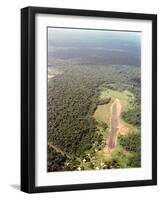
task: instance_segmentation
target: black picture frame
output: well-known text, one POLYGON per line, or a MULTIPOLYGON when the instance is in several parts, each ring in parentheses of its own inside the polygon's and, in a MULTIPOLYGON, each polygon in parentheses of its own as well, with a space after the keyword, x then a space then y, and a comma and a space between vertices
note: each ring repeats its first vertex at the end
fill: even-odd
POLYGON ((157 185, 157 15, 151 14, 130 13, 116 12, 103 11, 89 10, 81 10, 69 9, 55 8, 33 7, 27 7, 21 9, 21 190, 28 193, 47 192, 53 192, 73 190, 98 189, 108 188, 125 187, 138 186, 157 185), (35 94, 36 90, 35 85, 35 22, 35 14, 52 14, 95 17, 116 18, 129 19, 148 20, 152 20, 152 179, 148 180, 129 181, 119 182, 109 182, 82 184, 68 185, 50 186, 46 186, 36 187, 35 184, 35 117, 35 94))

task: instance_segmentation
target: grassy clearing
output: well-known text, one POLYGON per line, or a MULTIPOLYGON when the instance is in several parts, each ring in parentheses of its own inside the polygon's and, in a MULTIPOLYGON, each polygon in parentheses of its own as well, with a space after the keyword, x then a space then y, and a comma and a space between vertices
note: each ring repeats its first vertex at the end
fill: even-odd
MULTIPOLYGON (((110 131, 110 124, 111 106, 115 99, 119 99, 120 102, 122 106, 122 108, 121 112, 127 110, 133 106, 135 99, 134 94, 127 90, 121 91, 113 89, 110 89, 106 87, 100 87, 99 92, 98 102, 104 100, 111 98, 110 103, 102 105, 98 105, 96 110, 94 114, 94 118, 97 120, 98 124, 98 128, 102 134, 104 139, 103 142, 104 144, 102 149, 96 152, 95 151, 94 162, 94 166, 96 167, 103 168, 104 164, 108 169, 108 165, 113 166, 114 168, 118 168, 117 167, 112 165, 118 164, 121 168, 124 168, 128 166, 128 161, 131 154, 123 149, 118 143, 116 147, 109 156, 110 157, 105 157, 104 154, 104 147, 107 141, 108 135, 110 131), (101 123, 106 123, 108 127, 106 130, 102 129, 101 127, 101 123), (114 162, 117 161, 117 163, 114 162)), ((135 127, 125 122, 121 118, 121 122, 128 130, 128 132, 135 131, 137 131, 137 127, 135 127)))
POLYGON ((122 105, 122 109, 125 110, 132 104, 135 98, 133 94, 132 92, 131 94, 131 92, 127 90, 121 91, 110 89, 104 88, 104 87, 100 89, 100 94, 99 99, 102 100, 106 99, 107 98, 111 97, 111 102, 113 102, 116 98, 119 99, 122 105))
MULTIPOLYGON (((100 123, 106 123, 109 128, 110 126, 110 120, 111 110, 111 106, 115 99, 119 99, 120 102, 122 106, 122 108, 121 112, 125 111, 132 107, 135 99, 134 94, 127 90, 122 91, 106 88, 108 87, 100 87, 100 90, 99 94, 98 101, 107 100, 105 99, 111 98, 110 102, 107 104, 102 105, 98 105, 96 110, 94 114, 94 118, 100 123)), ((132 130, 136 129, 135 127, 125 122, 121 119, 122 123, 130 130, 132 130)), ((103 133, 105 139, 106 138, 107 140, 107 135, 109 131, 108 129, 107 131, 103 133)))
POLYGON ((94 118, 99 122, 107 123, 109 126, 110 111, 110 109, 111 103, 107 104, 101 105, 98 105, 96 110, 94 114, 94 118))

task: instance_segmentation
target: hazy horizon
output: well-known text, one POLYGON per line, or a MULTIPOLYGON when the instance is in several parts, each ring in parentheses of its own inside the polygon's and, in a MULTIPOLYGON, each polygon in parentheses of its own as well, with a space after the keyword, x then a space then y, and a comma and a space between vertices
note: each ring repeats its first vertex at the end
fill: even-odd
POLYGON ((114 31, 106 30, 79 29, 59 28, 48 28, 48 61, 52 64, 61 62, 66 61, 73 63, 86 64, 114 64, 129 65, 133 65, 140 66, 141 54, 141 32, 114 31))

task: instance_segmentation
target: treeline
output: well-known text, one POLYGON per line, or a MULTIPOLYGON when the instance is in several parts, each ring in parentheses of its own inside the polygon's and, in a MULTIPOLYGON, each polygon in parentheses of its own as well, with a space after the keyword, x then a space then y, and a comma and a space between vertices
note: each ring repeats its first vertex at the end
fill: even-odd
POLYGON ((126 150, 132 153, 130 157, 129 158, 129 166, 132 167, 140 167, 141 165, 141 134, 139 131, 138 133, 132 132, 125 136, 120 136, 119 138, 119 142, 122 147, 126 150))
POLYGON ((122 112, 122 117, 126 122, 135 126, 140 126, 141 124, 141 116, 139 106, 138 107, 130 109, 126 112, 122 112))
POLYGON ((122 147, 126 150, 132 152, 139 152, 141 149, 141 136, 139 131, 139 133, 131 132, 133 133, 129 133, 129 134, 124 136, 122 135, 119 136, 119 142, 122 147))
POLYGON ((104 99, 99 99, 99 102, 98 100, 97 105, 102 105, 107 104, 111 101, 111 97, 104 99))

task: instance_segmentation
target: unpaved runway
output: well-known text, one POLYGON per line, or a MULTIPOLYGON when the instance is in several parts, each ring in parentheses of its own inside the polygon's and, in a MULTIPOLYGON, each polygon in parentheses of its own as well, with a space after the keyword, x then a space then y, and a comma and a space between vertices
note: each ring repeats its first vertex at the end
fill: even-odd
POLYGON ((116 144, 115 145, 117 130, 118 130, 119 122, 119 117, 118 108, 118 104, 119 102, 115 100, 115 101, 112 106, 111 111, 111 128, 109 138, 108 146, 111 150, 112 149, 114 148, 116 144))
POLYGON ((121 104, 119 100, 120 99, 115 99, 115 100, 112 105, 111 108, 111 116, 110 133, 108 139, 107 137, 107 141, 104 152, 105 152, 105 156, 107 156, 114 147, 115 149, 116 143, 116 138, 120 123, 120 116, 121 108, 121 104))

